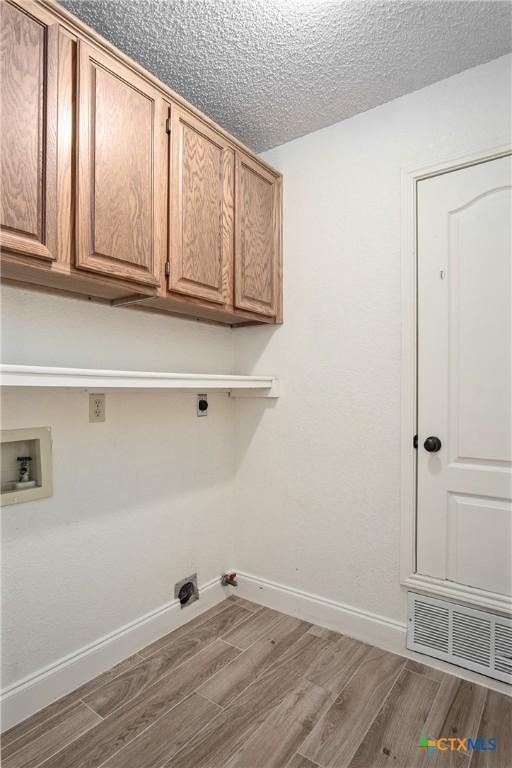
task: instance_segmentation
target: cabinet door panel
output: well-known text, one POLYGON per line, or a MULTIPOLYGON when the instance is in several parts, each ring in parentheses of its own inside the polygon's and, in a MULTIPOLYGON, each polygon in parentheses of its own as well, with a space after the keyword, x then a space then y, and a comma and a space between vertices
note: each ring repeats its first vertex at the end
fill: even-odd
POLYGON ((269 316, 277 315, 280 248, 280 197, 279 180, 245 155, 238 154, 236 168, 236 238, 235 261, 235 306, 269 316))
POLYGON ((171 269, 168 286, 171 290, 223 304, 227 303, 233 252, 233 210, 234 152, 220 135, 206 127, 201 121, 173 105, 172 114, 171 190, 171 242, 170 247, 171 269))
POLYGON ((82 268, 141 283, 157 285, 163 229, 160 175, 161 171, 161 133, 166 129, 162 102, 157 91, 127 68, 80 42, 79 96, 78 241, 77 266, 82 268))
POLYGON ((50 25, 6 1, 0 3, 0 61, 1 115, 0 136, 1 176, 0 213, 1 232, 0 242, 3 247, 15 252, 39 258, 52 260, 56 258, 56 138, 58 59, 58 24, 50 25))

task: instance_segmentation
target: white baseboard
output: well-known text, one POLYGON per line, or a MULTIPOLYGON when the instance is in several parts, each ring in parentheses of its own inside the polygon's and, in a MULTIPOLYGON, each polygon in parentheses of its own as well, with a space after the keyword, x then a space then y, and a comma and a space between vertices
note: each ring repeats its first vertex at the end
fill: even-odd
POLYGON ((200 586, 200 600, 183 612, 176 599, 4 689, 0 697, 2 712, 2 731, 10 728, 64 695, 100 674, 155 640, 172 631, 223 600, 231 592, 247 599, 331 629, 367 643, 415 660, 432 667, 510 695, 511 691, 508 685, 406 649, 406 624, 385 617, 243 572, 237 572, 239 586, 235 590, 221 587, 218 577, 200 586))
POLYGON ((249 574, 237 571, 238 587, 235 591, 237 595, 333 630, 390 651, 403 654, 405 650, 406 630, 405 624, 342 603, 249 574))
POLYGON ((54 701, 95 677, 162 636, 177 628, 226 598, 230 592, 221 586, 218 577, 199 587, 200 599, 185 610, 181 610, 178 599, 172 601, 23 679, 2 690, 0 698, 3 731, 15 725, 54 701))
POLYGON ((408 658, 430 667, 511 696, 511 686, 446 662, 417 653, 406 648, 406 624, 366 611, 259 577, 238 571, 237 573, 238 587, 233 591, 239 596, 341 633, 372 645, 408 658))

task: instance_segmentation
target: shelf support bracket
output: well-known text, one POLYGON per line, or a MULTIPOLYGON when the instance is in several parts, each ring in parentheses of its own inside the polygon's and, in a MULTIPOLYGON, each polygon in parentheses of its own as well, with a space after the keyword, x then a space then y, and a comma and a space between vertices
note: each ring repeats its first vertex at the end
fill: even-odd
POLYGON ((280 382, 276 379, 273 380, 272 386, 265 390, 257 389, 249 389, 251 388, 244 389, 230 390, 229 394, 232 399, 242 399, 246 398, 257 399, 278 399, 281 394, 280 382))

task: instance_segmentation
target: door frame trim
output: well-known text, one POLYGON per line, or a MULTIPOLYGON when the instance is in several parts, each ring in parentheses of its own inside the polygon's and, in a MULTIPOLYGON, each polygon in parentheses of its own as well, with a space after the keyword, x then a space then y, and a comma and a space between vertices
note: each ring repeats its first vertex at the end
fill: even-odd
POLYGON ((424 166, 402 169, 401 181, 401 306, 402 328, 401 359, 401 491, 400 584, 405 587, 473 604, 489 609, 510 612, 512 608, 512 599, 499 594, 421 575, 416 572, 416 521, 417 499, 416 462, 417 453, 413 447, 413 438, 417 430, 417 185, 420 180, 432 177, 512 154, 512 144, 506 143, 462 156, 448 157, 424 166))

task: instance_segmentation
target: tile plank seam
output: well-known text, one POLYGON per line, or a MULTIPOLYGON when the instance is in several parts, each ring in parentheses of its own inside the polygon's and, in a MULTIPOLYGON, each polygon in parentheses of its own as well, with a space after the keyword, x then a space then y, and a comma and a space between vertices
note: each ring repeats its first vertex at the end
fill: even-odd
MULTIPOLYGON (((331 694, 333 704, 335 703, 345 689, 349 684, 360 668, 364 662, 370 650, 370 646, 367 651, 364 655, 359 663, 347 679, 340 690, 336 693, 331 694)), ((334 641, 328 640, 327 642, 336 642, 334 641)), ((340 635, 340 637, 345 637, 345 635, 340 635)), ((326 712, 323 716, 325 717, 326 712)))
MULTIPOLYGON (((172 710, 181 705, 192 696, 198 695, 195 690, 186 696, 171 707, 153 722, 149 724, 147 728, 140 732, 135 738, 123 745, 115 752, 110 755, 105 760, 98 764, 96 768, 101 768, 106 765, 125 749, 131 745, 145 734, 163 718, 167 716, 172 710)), ((206 721, 202 727, 198 729, 197 733, 200 733, 211 721, 212 718, 206 721)), ((165 764, 163 762, 161 768, 163 768, 167 763, 179 750, 176 751, 176 752, 166 758, 165 764)), ((42 764, 34 768, 41 768, 44 764, 42 764)), ((214 701, 213 704, 221 709, 214 701)), ((220 712, 216 714, 222 714, 220 712)))
MULTIPOLYGON (((56 713, 49 716, 46 720, 42 720, 41 723, 36 723, 24 733, 22 733, 17 737, 10 742, 14 744, 18 740, 27 736, 33 731, 45 722, 49 722, 59 713, 56 713)), ((107 682, 109 683, 102 683, 98 684, 98 686, 87 692, 87 697, 97 692, 107 685, 119 679, 126 671, 122 671, 117 675, 116 675, 107 682)), ((227 599, 212 608, 218 608, 218 612, 215 613, 214 616, 218 616, 224 611, 231 605, 235 604, 235 601, 231 601, 228 597, 227 599)), ((204 616, 204 620, 200 622, 185 633, 186 634, 200 627, 212 618, 211 614, 208 615, 208 611, 204 611, 206 612, 196 617, 197 619, 204 616)), ((83 698, 79 696, 76 697, 78 698, 70 700, 68 704, 64 707, 64 711, 74 706, 77 702, 82 701, 84 704, 83 698)), ((132 656, 136 657, 136 656, 140 658, 140 663, 147 661, 147 659, 152 657, 154 653, 147 657, 144 657, 141 652, 145 649, 140 649, 142 650, 137 652, 132 656)), ((185 623, 168 634, 173 634, 176 630, 187 626, 187 623, 185 623)), ((244 617, 241 623, 250 619, 253 614, 250 614, 246 617, 244 617)), ((56 701, 50 703, 48 707, 54 706, 58 703, 59 699, 54 700, 56 701)), ((72 695, 73 691, 72 691, 59 698, 63 699, 68 696, 72 695)), ((159 650, 163 650, 172 640, 169 640, 169 643, 167 643, 159 650)), ((136 664, 130 669, 136 669, 140 664, 136 664)), ((83 684, 86 685, 93 682, 94 677, 92 681, 87 681, 83 684)), ((10 732, 6 730, 6 734, 2 734, 3 738, 10 732)), ((15 728, 23 724, 21 723, 13 727, 15 728)), ((75 690, 79 691, 82 686, 75 690)), ((231 630, 227 630, 226 633, 230 631, 231 630)), ((214 643, 214 640, 210 641, 214 643)), ((149 645, 144 647, 150 647, 149 645)), ((238 623, 236 626, 239 627, 238 623)), ((155 651, 156 654, 158 651, 155 651)), ((106 670, 107 673, 109 670, 106 670)), ((35 713, 36 716, 38 713, 35 713)))
MULTIPOLYGON (((94 768, 99 768, 103 765, 108 763, 108 761, 112 759, 124 748, 128 746, 136 740, 140 736, 145 733, 163 717, 169 714, 173 709, 181 704, 195 692, 194 690, 190 690, 187 694, 183 695, 180 699, 174 702, 171 706, 165 707, 155 719, 146 727, 142 728, 142 730, 138 732, 118 749, 115 750, 99 763, 95 763, 94 768)), ((52 756, 54 757, 68 749, 75 742, 71 742, 52 756)), ((115 721, 115 713, 112 714, 102 722, 106 722, 111 716, 115 721)), ((129 710, 130 702, 126 702, 126 708, 129 710)), ((49 761, 45 760, 41 765, 44 765, 49 761)), ((219 637, 215 642, 222 642, 219 637)), ((154 683, 149 690, 157 684, 154 683)), ((224 643, 222 644, 228 647, 228 644, 224 643)), ((38 768, 38 766, 34 766, 33 768, 38 768)), ((101 722, 96 725, 101 725, 101 722)), ((94 732, 94 729, 90 730, 94 732)), ((77 739, 73 740, 77 742, 77 739)), ((50 760, 53 758, 47 758, 50 760)))
MULTIPOLYGON (((229 640, 225 640, 223 635, 222 639, 236 649, 244 653, 249 650, 260 640, 264 637, 265 633, 261 634, 254 639, 252 643, 244 648, 242 648, 229 640)), ((277 619, 267 628, 269 632, 273 630, 275 626, 281 619, 277 619)), ((225 633, 229 635, 229 632, 225 633)), ((307 632, 303 633, 306 634, 307 632)))
MULTIPOLYGON (((270 669, 273 665, 279 661, 279 656, 273 663, 259 672, 255 678, 250 680, 245 687, 241 689, 235 698, 231 700, 225 705, 220 704, 207 696, 201 689, 204 685, 204 682, 194 690, 194 692, 210 701, 218 706, 224 711, 230 708, 234 704, 236 703, 237 698, 246 692, 252 685, 258 681, 259 677, 270 669)), ((223 667, 216 675, 212 675, 208 680, 210 680, 218 674, 222 674, 224 671, 229 672, 229 668, 236 662, 240 660, 258 640, 263 638, 259 638, 247 648, 243 650, 232 644, 220 638, 225 643, 229 645, 236 650, 240 651, 239 655, 223 667)), ((271 630, 273 625, 268 629, 271 630)))
MULTIPOLYGON (((475 736, 478 735, 480 728, 488 697, 488 692, 483 698, 482 696, 482 701, 480 707, 480 711, 477 720, 475 728, 475 736)), ((464 757, 469 761, 471 761, 473 752, 470 754, 464 754, 464 757)), ((469 768, 469 762, 465 768, 469 768)))
POLYGON ((100 714, 93 709, 87 702, 82 699, 77 700, 79 701, 98 717, 102 720, 106 719, 100 714))
MULTIPOLYGON (((142 660, 146 661, 151 658, 157 653, 164 650, 171 642, 176 641, 171 636, 179 630, 184 629, 184 636, 195 630, 200 628, 213 618, 218 616, 232 606, 236 604, 228 598, 217 605, 220 607, 217 613, 210 614, 208 610, 176 628, 162 638, 158 638, 153 642, 138 651, 136 655, 141 656, 142 660), (163 641, 165 637, 170 637, 169 641, 161 646, 156 650, 144 656, 144 651, 157 643, 163 641), (198 623, 187 629, 187 625, 201 618, 198 623)), ((251 618, 253 614, 248 612, 248 616, 241 619, 241 623, 251 618)), ((218 606, 212 606, 213 609, 218 606)))
MULTIPOLYGON (((221 636, 214 638, 202 648, 186 660, 174 667, 173 667, 164 674, 156 678, 151 684, 150 688, 158 683, 162 683, 168 679, 171 675, 175 674, 185 666, 189 662, 193 662, 198 654, 208 649, 214 643, 221 642, 225 645, 238 651, 240 650, 231 645, 223 640, 221 636)), ((140 691, 135 693, 112 710, 104 719, 113 715, 131 702, 140 695, 140 691)), ((95 710, 90 706, 88 707, 97 714, 95 710)), ((133 669, 137 669, 138 666, 133 669)))
MULTIPOLYGON (((279 616, 273 617, 270 624, 262 634, 256 636, 254 640, 247 646, 243 648, 230 641, 224 641, 230 643, 233 647, 243 652, 247 651, 261 639, 265 633, 273 630, 278 623, 282 620, 283 616, 287 616, 287 614, 283 614, 279 612, 279 616)), ((290 617, 293 618, 297 618, 298 621, 302 621, 310 627, 313 626, 311 623, 297 617, 290 617)), ((241 629, 242 623, 238 626, 233 628, 233 630, 229 630, 224 634, 229 634, 236 629, 241 629)), ((249 620, 258 614, 262 611, 257 611, 250 616, 249 620)), ((309 629, 304 631, 306 635, 309 631, 309 629)), ((275 609, 267 609, 272 611, 275 609)), ((263 605, 263 610, 266 608, 263 605)))
MULTIPOLYGON (((20 739, 25 737, 45 722, 49 722, 59 713, 55 713, 42 720, 41 723, 37 723, 8 743, 14 743, 20 739)), ((74 691, 70 691, 69 693, 56 699, 45 707, 44 709, 56 706, 59 701, 63 700, 72 695, 74 691)), ((76 699, 71 699, 64 707, 64 711, 71 708, 75 704, 80 701, 84 703, 82 698, 78 695, 76 699)), ((105 683, 101 683, 86 694, 91 695, 104 687, 105 683)), ((10 731, 23 725, 23 721, 1 735, 3 739, 8 735, 10 731)), ((92 684, 95 678, 90 681, 87 681, 76 689, 77 693, 84 685, 92 684)), ((110 679, 109 683, 119 678, 125 672, 119 672, 119 674, 110 679)), ((132 655, 133 657, 138 656, 142 661, 146 660, 138 652, 132 655)), ((32 717, 39 714, 37 711, 32 717)), ((99 677, 106 673, 100 673, 99 677)), ((126 659, 121 662, 122 664, 126 659)), ((108 673, 110 670, 106 670, 108 673)))
MULTIPOLYGON (((221 727, 224 722, 223 716, 232 709, 236 710, 237 702, 245 695, 249 692, 252 687, 256 687, 265 676, 269 677, 272 669, 275 667, 279 668, 283 661, 282 657, 280 657, 253 680, 235 698, 224 711, 211 721, 209 725, 213 728, 215 727, 215 720, 219 720, 221 727)), ((264 719, 267 719, 281 704, 283 700, 291 691, 288 691, 283 698, 277 700, 269 709, 266 714, 264 719)), ((180 760, 180 754, 187 749, 189 745, 184 745, 174 756, 173 761, 165 764, 164 768, 172 768, 175 759, 180 760)), ((297 679, 294 688, 306 679, 306 669, 297 679)), ((306 634, 306 631, 303 636, 296 641, 291 648, 297 646, 306 634)), ((324 641, 324 645, 322 646, 322 650, 331 645, 331 641, 324 641)), ((282 654, 284 656, 292 650, 290 648, 282 654)), ((233 755, 228 761, 228 765, 231 764, 233 755)), ((227 664, 226 668, 230 667, 227 664)), ((259 725, 256 729, 258 731, 259 725)))
POLYGON ((283 768, 289 768, 292 766, 295 759, 298 756, 309 762, 313 766, 315 766, 315 768, 323 768, 320 764, 310 758, 306 758, 300 751, 297 751, 290 759, 283 768))
MULTIPOLYGON (((191 656, 175 666, 172 667, 153 681, 152 684, 163 681, 170 675, 177 672, 180 669, 189 661, 193 661, 198 654, 205 650, 215 642, 220 639, 224 644, 228 645, 236 650, 242 650, 223 640, 223 635, 213 636, 208 643, 198 650, 191 656)), ((105 716, 110 716, 139 695, 140 691, 135 693, 117 706, 105 716)), ((166 646, 144 659, 140 664, 135 665, 132 669, 128 670, 130 673, 138 669, 142 664, 152 659, 157 654, 163 652, 166 646)), ((252 614, 248 617, 244 617, 232 627, 225 634, 246 621, 252 614)), ((110 685, 122 675, 120 675, 99 688, 96 692, 101 691, 102 688, 110 685)), ((93 710, 96 714, 100 714, 92 706, 88 704, 89 708, 93 710)), ((191 632, 199 628, 200 627, 194 627, 191 632)), ((94 691, 87 695, 92 695, 94 691)))
MULTIPOLYGON (((78 698, 71 702, 68 707, 66 707, 64 711, 70 709, 74 706, 79 702, 83 703, 95 716, 99 718, 99 722, 103 721, 105 718, 103 717, 97 712, 87 703, 80 698, 78 698)), ((219 609, 218 613, 216 613, 214 617, 210 616, 206 618, 204 622, 200 622, 200 624, 193 627, 190 631, 197 629, 208 621, 215 617, 222 614, 226 608, 236 603, 226 600, 226 605, 222 604, 222 608, 219 609)), ((193 660, 194 658, 200 651, 199 651, 181 664, 169 671, 166 675, 162 675, 161 677, 154 681, 155 683, 161 681, 169 675, 177 671, 181 667, 189 661, 193 660)), ((235 623, 230 629, 225 631, 228 632, 237 627, 244 622, 251 618, 253 614, 247 611, 248 615, 246 616, 242 616, 240 621, 235 623)), ((120 677, 126 673, 122 672, 114 678, 108 682, 91 691, 88 695, 100 690, 107 685, 109 685, 120 677)), ((224 644, 239 651, 240 649, 236 648, 230 644, 223 641, 221 637, 214 637, 210 642, 206 644, 202 650, 206 650, 211 644, 217 640, 221 640, 224 644)), ((133 699, 140 694, 136 693, 125 702, 110 713, 109 712, 109 716, 118 710, 123 706, 133 700, 133 699)), ((36 725, 25 734, 23 734, 17 739, 12 742, 13 744, 21 738, 30 734, 34 730, 40 726, 36 725)), ((55 716, 51 716, 47 721, 50 725, 55 716)), ((130 672, 139 667, 139 663, 129 670, 130 672)), ((141 657, 141 663, 147 661, 147 658, 141 657)), ((69 746, 69 745, 74 740, 72 740, 62 747, 69 746)), ((62 749, 58 749, 53 755, 57 754, 62 749)), ((135 655, 140 656, 140 653, 135 655)), ((23 747, 20 745, 20 749, 23 747)), ((20 750, 15 750, 17 752, 20 750)), ((189 634, 188 632, 185 634, 189 634)), ((46 759, 50 759, 49 757, 46 759)))
MULTIPOLYGON (((382 709, 384 707, 400 676, 406 667, 406 658, 397 671, 394 680, 387 693, 383 699, 380 706, 375 713, 369 722, 368 726, 364 732, 360 742, 362 743, 382 709)), ((365 661, 364 657, 359 665, 336 696, 333 702, 332 706, 337 703, 346 687, 347 687, 365 661)), ((297 751, 298 754, 306 759, 311 761, 311 758, 305 755, 301 752, 301 748, 305 745, 305 739, 297 751)), ((315 727, 324 720, 326 719, 330 710, 327 710, 315 725, 315 727)), ((321 768, 328 768, 328 766, 320 762, 321 763, 315 763, 321 768)))
MULTIPOLYGON (((197 687, 199 688, 194 689, 193 693, 198 695, 220 708, 220 709, 224 711, 226 707, 225 707, 217 702, 214 701, 204 693, 205 692, 200 691, 201 686, 197 687)), ((230 664, 226 665, 226 669, 228 668, 232 662, 230 662, 230 664)), ((210 679, 212 678, 207 678, 210 679)))
MULTIPOLYGON (((145 736, 150 740, 146 742, 151 744, 151 729, 155 726, 154 734, 158 735, 157 724, 177 707, 181 706, 192 697, 197 697, 215 708, 207 711, 204 721, 200 718, 197 724, 197 730, 193 735, 194 742, 199 735, 199 744, 201 735, 207 728, 206 744, 211 737, 215 738, 218 729, 217 720, 221 728, 230 709, 236 713, 237 700, 241 697, 245 697, 245 701, 250 707, 250 689, 254 686, 254 690, 258 698, 261 698, 261 694, 268 686, 272 687, 272 668, 279 672, 282 664, 287 669, 287 656, 294 647, 307 635, 315 635, 309 630, 316 627, 310 624, 304 632, 290 647, 285 650, 267 667, 256 673, 254 679, 249 679, 249 676, 242 679, 244 686, 233 700, 224 706, 214 701, 199 690, 206 682, 216 675, 229 674, 230 667, 245 656, 257 641, 271 640, 277 622, 287 616, 286 614, 278 613, 277 617, 272 614, 268 617, 268 623, 263 632, 257 632, 257 637, 247 648, 241 649, 223 637, 251 621, 259 611, 251 611, 247 606, 241 605, 248 613, 222 634, 211 638, 202 649, 203 653, 215 643, 222 648, 231 649, 230 653, 237 652, 236 656, 218 670, 210 674, 202 681, 196 684, 192 678, 193 689, 189 688, 185 695, 169 707, 165 707, 155 720, 151 722, 127 742, 123 744, 111 754, 104 759, 100 751, 95 760, 86 763, 91 768, 109 768, 107 764, 126 749, 126 757, 121 757, 120 760, 129 760, 134 743, 145 736)), ((290 768, 301 761, 310 768, 329 768, 333 761, 322 761, 313 760, 302 753, 305 741, 309 736, 313 728, 320 727, 337 701, 343 697, 343 693, 363 667, 372 649, 377 650, 372 646, 368 646, 366 651, 355 665, 353 670, 350 670, 351 660, 351 654, 335 651, 337 643, 342 650, 345 636, 339 634, 337 640, 335 635, 324 641, 322 649, 318 649, 317 656, 312 662, 312 666, 307 665, 300 672, 287 695, 294 692, 307 681, 322 688, 330 696, 330 702, 327 709, 314 722, 312 727, 300 742, 289 746, 293 752, 283 752, 283 768, 286 766, 290 768), (331 668, 334 674, 343 667, 348 668, 349 673, 346 680, 338 690, 333 691, 328 688, 329 684, 325 680, 325 676, 331 668), (324 684, 320 683, 314 683, 315 671, 319 671, 324 680, 324 684)), ((96 728, 100 728, 105 719, 101 716, 78 695, 77 699, 72 701, 59 712, 55 712, 49 717, 34 725, 11 742, 14 746, 18 740, 20 745, 11 755, 17 754, 24 744, 34 743, 44 732, 44 726, 57 729, 60 723, 54 718, 64 716, 63 722, 66 723, 66 713, 78 704, 85 705, 92 715, 97 718, 97 722, 83 732, 78 732, 76 736, 72 736, 70 741, 60 746, 49 755, 45 755, 44 759, 36 764, 30 763, 31 768, 43 768, 47 761, 57 766, 60 753, 66 753, 65 761, 69 758, 73 743, 79 738, 84 737, 81 749, 84 756, 85 752, 82 747, 87 745, 89 737, 94 741, 94 735, 96 728), (30 739, 32 733, 34 738, 30 739)), ((392 683, 378 704, 378 708, 368 722, 365 720, 359 747, 363 744, 370 731, 388 703, 390 698, 395 691, 399 680, 406 670, 411 679, 428 680, 435 692, 428 708, 427 718, 431 715, 438 701, 438 694, 442 683, 447 684, 448 679, 458 680, 452 676, 443 674, 442 678, 435 680, 430 678, 428 674, 438 674, 429 670, 428 666, 420 665, 417 670, 408 668, 410 660, 405 657, 401 657, 401 662, 392 683)), ((485 715, 487 718, 487 724, 494 725, 497 721, 497 711, 501 711, 494 703, 494 709, 487 714, 487 707, 489 699, 489 693, 488 688, 485 695, 480 694, 477 699, 472 699, 473 703, 474 719, 472 727, 476 724, 477 731, 479 732, 485 715)), ((447 694, 451 697, 446 705, 446 712, 443 716, 447 723, 449 717, 459 717, 457 709, 464 698, 457 698, 461 683, 457 686, 453 683, 454 692, 447 694)), ((160 766, 160 761, 163 757, 163 753, 158 754, 157 759, 152 765, 161 768, 170 768, 183 750, 186 750, 190 743, 190 737, 176 751, 170 752, 165 756, 165 760, 160 766)), ((180 635, 177 639, 181 641, 183 637, 196 630, 204 623, 219 616, 229 605, 236 605, 235 601, 226 601, 219 605, 218 609, 213 615, 209 614, 206 619, 180 635)), ((284 698, 280 697, 270 706, 261 724, 256 727, 255 733, 265 734, 264 724, 272 720, 273 713, 281 706, 284 698)), ((88 694, 110 685, 115 680, 123 674, 127 674, 139 666, 138 658, 145 663, 147 659, 139 653, 134 655, 137 662, 134 667, 130 667, 102 685, 95 687, 88 694)), ((195 653, 184 662, 153 682, 151 687, 157 685, 178 669, 186 665, 188 661, 193 662, 197 655, 195 653)), ((473 763, 474 755, 465 755, 463 762, 464 768, 470 768, 473 763)), ((140 697, 141 703, 144 702, 144 691, 140 691, 124 703, 129 707, 134 698, 140 697)), ((207 758, 209 768, 221 768, 220 764, 210 763, 207 758)), ((173 641, 171 632, 168 640, 162 648, 169 646, 173 641)), ((423 724, 420 718, 416 718, 417 722, 414 726, 419 728, 423 724)), ((242 739, 239 749, 243 752, 246 740, 242 739)), ((109 717, 113 715, 113 722, 115 727, 116 718, 114 714, 117 710, 113 710, 109 717)), ((175 742, 169 749, 174 749, 179 742, 175 742)), ((503 749, 509 750, 508 743, 503 745, 503 749)), ((88 758, 82 756, 80 764, 88 758)), ((260 624, 256 624, 255 630, 259 630, 260 624)), ((165 749, 165 743, 157 742, 165 749)), ((308 624, 297 618, 303 625, 308 624)), ((397 764, 397 768, 406 768, 402 766, 397 764)), ((470 690, 465 696, 472 695, 470 690)), ((198 761, 203 765, 204 759, 198 761)), ((288 616, 288 619, 296 618, 288 616)), ((109 670, 102 674, 108 674, 109 670)), ((440 728, 445 727, 439 724, 440 728)), ((121 705, 119 710, 123 710, 121 705)))
MULTIPOLYGON (((21 751, 30 742, 29 735, 43 725, 46 721, 43 722, 31 729, 14 740, 1 747, 1 757, 5 760, 9 760, 21 751), (20 742, 25 739, 27 739, 26 743, 23 743, 16 746, 17 742, 20 742), (3 756, 4 751, 9 751, 8 757, 3 756)), ((70 711, 79 704, 83 706, 94 715, 98 722, 91 726, 88 730, 91 730, 104 719, 83 701, 78 698, 68 705, 70 706, 65 707, 61 713, 57 713, 47 720, 51 727, 51 721, 56 720, 58 716, 70 711)), ((76 737, 72 737, 69 742, 63 745, 63 748, 74 741, 76 737)), ((31 741, 37 740, 44 734, 42 733, 31 741)), ((61 750, 57 748, 56 752, 48 756, 45 760, 61 750)))
MULTIPOLYGON (((89 707, 86 708, 97 718, 98 722, 83 730, 79 730, 76 735, 70 735, 68 740, 46 756, 42 762, 38 762, 31 767, 33 768, 38 768, 54 757, 60 752, 68 747, 79 737, 93 731, 98 724, 102 721, 102 718, 89 707)), ((5 761, 7 768, 8 768, 10 762, 15 761, 16 757, 30 742, 12 752, 4 761, 0 758, 2 765, 5 761)), ((77 699, 69 708, 70 709, 78 703, 84 703, 77 699)))
MULTIPOLYGON (((226 709, 227 710, 230 708, 235 707, 238 701, 252 686, 257 684, 262 676, 266 674, 268 675, 272 670, 276 666, 282 661, 279 656, 275 661, 262 671, 255 679, 251 680, 249 684, 242 690, 238 693, 234 699, 230 701, 226 709)), ((301 679, 306 679, 306 673, 305 671, 301 679)), ((242 651, 239 657, 247 651, 242 651)), ((226 666, 226 670, 229 667, 232 662, 226 666)), ((275 705, 279 707, 279 704, 275 705)))
MULTIPOLYGON (((489 692, 487 692, 482 702, 475 730, 475 738, 479 733, 484 713, 487 703, 489 696, 489 692)), ((468 754, 463 753, 465 758, 468 762, 466 768, 470 768, 475 752, 473 751, 468 754)))
MULTIPOLYGON (((3 745, 3 749, 12 744, 14 744, 24 738, 29 736, 34 731, 44 723, 48 723, 60 713, 55 713, 57 714, 51 716, 39 723, 28 729, 25 733, 21 733, 17 738, 9 742, 9 740, 6 745, 3 745)), ((77 698, 64 707, 62 713, 70 709, 79 702, 83 700, 77 698)), ((5 736, 4 734, 0 734, 3 740, 5 736)), ((19 747, 14 751, 18 751, 23 747, 19 747)), ((56 703, 58 699, 57 700, 52 703, 56 703)))

